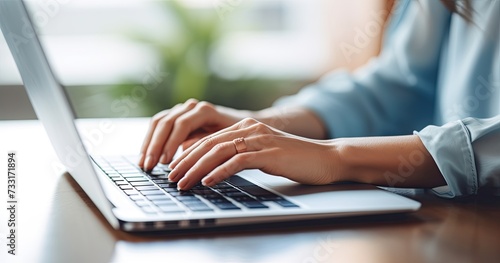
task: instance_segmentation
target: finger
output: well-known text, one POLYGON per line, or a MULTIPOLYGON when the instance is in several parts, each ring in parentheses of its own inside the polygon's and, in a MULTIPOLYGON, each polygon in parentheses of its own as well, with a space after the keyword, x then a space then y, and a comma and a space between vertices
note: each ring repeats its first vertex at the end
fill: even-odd
MULTIPOLYGON (((251 152, 255 153, 261 149, 256 139, 250 138, 246 143, 248 152, 242 153, 237 152, 235 145, 232 141, 228 141, 218 144, 210 150, 204 155, 186 172, 184 177, 178 182, 178 188, 181 190, 188 190, 202 180, 201 179, 215 169, 236 156, 251 152)), ((253 155, 245 155, 243 164, 245 166, 249 166, 252 159, 247 157, 255 156, 253 155)), ((239 168, 240 166, 234 168, 232 163, 228 172, 239 168)))
MULTIPOLYGON (((213 134, 202 139, 192 145, 187 149, 175 160, 170 164, 170 168, 174 169, 178 164, 181 161, 187 156, 195 149, 196 149, 203 143, 211 138, 213 138, 229 132, 232 131, 241 130, 246 129, 247 130, 253 126, 256 122, 252 120, 243 120, 229 127, 223 129, 214 133, 213 134)), ((243 134, 239 136, 244 138, 243 134)), ((237 138, 239 137, 235 137, 230 140, 237 138)))
MULTIPOLYGON (((236 131, 230 131, 220 135, 216 136, 211 136, 206 139, 204 139, 202 143, 198 144, 199 146, 195 148, 187 154, 184 151, 182 154, 176 161, 177 162, 175 166, 169 175, 169 179, 173 181, 178 181, 185 174, 205 155, 214 148, 221 143, 228 142, 230 147, 232 150, 232 155, 236 154, 236 149, 232 140, 246 135, 246 130, 238 130, 236 131)), ((252 149, 246 148, 250 151, 252 149)))
POLYGON ((195 132, 190 134, 188 138, 183 142, 181 146, 183 151, 187 149, 201 139, 213 133, 207 131, 201 130, 195 132))
POLYGON ((179 163, 195 149, 204 141, 216 135, 215 134, 209 135, 195 142, 181 153, 179 157, 171 162, 169 165, 169 169, 170 168, 173 170, 177 167, 179 163))
POLYGON ((158 162, 161 152, 165 143, 169 137, 173 125, 175 120, 180 116, 191 110, 196 106, 197 100, 191 99, 179 107, 171 110, 168 115, 164 116, 161 120, 159 120, 155 129, 154 129, 152 137, 146 151, 146 155, 144 163, 144 168, 148 170, 152 169, 158 162))
POLYGON ((177 167, 180 162, 202 143, 206 140, 210 139, 211 138, 217 134, 215 133, 211 135, 209 135, 199 140, 183 151, 177 159, 172 161, 169 165, 169 169, 170 168, 173 170, 177 167))
POLYGON ((233 157, 214 169, 206 176, 202 180, 202 184, 206 186, 213 186, 220 182, 241 171, 247 169, 262 169, 266 164, 273 157, 267 149, 263 151, 255 151, 238 154, 233 157))
POLYGON ((141 153, 145 153, 150 142, 154 131, 159 121, 164 117, 170 112, 174 110, 180 106, 181 105, 176 105, 171 109, 162 111, 154 115, 151 119, 150 125, 142 145, 141 148, 141 153))
POLYGON ((236 154, 235 148, 232 142, 224 142, 219 144, 214 147, 205 155, 200 158, 188 171, 185 175, 178 183, 178 188, 181 190, 185 190, 189 189, 201 181, 201 179, 218 166, 226 161, 236 154))
POLYGON ((207 110, 207 104, 202 102, 196 105, 192 110, 184 114, 175 120, 174 124, 169 137, 164 146, 162 155, 160 158, 160 163, 169 163, 172 159, 179 146, 188 138, 191 133, 197 130, 201 127, 209 125, 214 122, 213 121, 210 116, 212 111, 207 110))
MULTIPOLYGON (((159 120, 161 119, 169 113, 169 110, 165 110, 158 113, 151 118, 150 126, 149 127, 142 145, 141 148, 140 153, 140 157, 138 163, 139 167, 143 167, 144 161, 146 155, 145 154, 151 140, 154 130, 155 130, 159 120)), ((178 105, 173 108, 180 106, 178 105)))

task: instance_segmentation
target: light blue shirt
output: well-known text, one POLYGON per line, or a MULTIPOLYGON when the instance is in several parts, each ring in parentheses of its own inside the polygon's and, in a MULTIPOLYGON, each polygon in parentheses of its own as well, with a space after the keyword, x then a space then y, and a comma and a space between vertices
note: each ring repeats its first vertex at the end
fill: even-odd
POLYGON ((396 14, 391 19, 381 54, 366 65, 353 73, 340 70, 332 72, 313 85, 307 87, 296 95, 280 99, 275 105, 293 105, 306 107, 315 112, 323 121, 331 138, 365 136, 417 134, 435 161, 446 181, 448 186, 433 189, 438 195, 449 198, 476 194, 483 191, 499 192, 500 186, 500 0, 470 0, 474 10, 473 22, 469 23, 457 14, 451 14, 439 0, 428 0, 412 1, 400 1, 396 14))

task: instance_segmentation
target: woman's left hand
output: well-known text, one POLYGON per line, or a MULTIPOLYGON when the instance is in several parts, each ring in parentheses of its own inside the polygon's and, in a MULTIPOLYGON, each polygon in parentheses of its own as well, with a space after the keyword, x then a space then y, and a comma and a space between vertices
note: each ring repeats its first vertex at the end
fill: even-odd
POLYGON ((285 177, 297 182, 307 184, 326 184, 339 180, 335 177, 339 174, 337 163, 338 156, 335 147, 327 141, 312 140, 292 135, 278 130, 253 119, 245 119, 237 123, 200 140, 182 153, 180 157, 169 165, 173 169, 169 176, 170 180, 178 182, 178 188, 186 191, 201 181, 206 186, 212 186, 244 169, 259 169, 268 174, 285 177))

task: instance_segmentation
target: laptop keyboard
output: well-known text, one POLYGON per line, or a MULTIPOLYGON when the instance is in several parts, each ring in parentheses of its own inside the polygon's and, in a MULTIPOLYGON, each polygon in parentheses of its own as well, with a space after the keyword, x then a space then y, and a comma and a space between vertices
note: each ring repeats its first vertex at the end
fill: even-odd
POLYGON ((167 213, 203 212, 220 211, 234 211, 246 209, 269 209, 271 203, 283 208, 298 208, 298 205, 247 180, 236 174, 212 187, 206 187, 200 184, 187 191, 177 191, 177 183, 167 180, 170 169, 165 166, 157 166, 151 171, 145 172, 132 162, 124 157, 92 157, 93 160, 109 178, 120 189, 146 213, 150 214, 167 213))

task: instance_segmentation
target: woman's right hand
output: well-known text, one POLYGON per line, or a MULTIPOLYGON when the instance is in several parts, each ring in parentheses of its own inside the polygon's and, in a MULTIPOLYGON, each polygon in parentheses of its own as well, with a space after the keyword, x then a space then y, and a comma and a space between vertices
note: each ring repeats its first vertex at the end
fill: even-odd
POLYGON ((203 137, 230 126, 239 121, 251 115, 250 111, 242 111, 214 105, 207 102, 199 102, 193 98, 184 103, 179 104, 168 110, 162 111, 153 116, 146 136, 141 149, 141 154, 138 165, 146 170, 151 170, 158 162, 166 164, 170 163, 179 146, 181 146, 185 149, 203 137))

